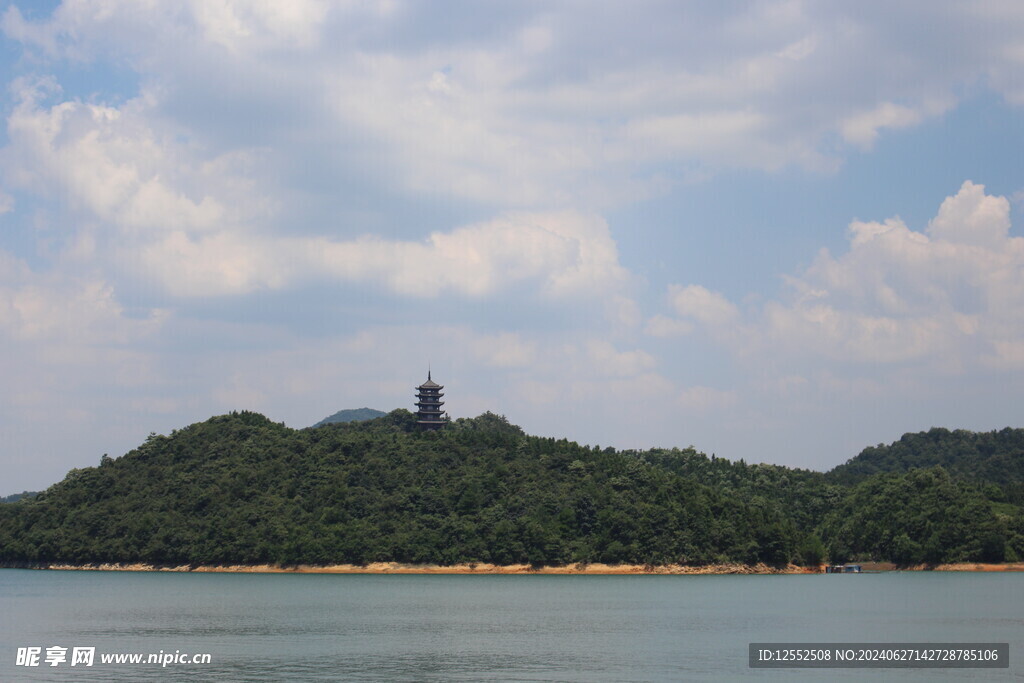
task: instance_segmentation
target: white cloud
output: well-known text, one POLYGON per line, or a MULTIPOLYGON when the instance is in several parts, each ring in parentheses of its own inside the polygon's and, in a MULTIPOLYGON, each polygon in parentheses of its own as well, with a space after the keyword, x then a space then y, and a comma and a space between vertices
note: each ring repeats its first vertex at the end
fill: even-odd
POLYGON ((839 124, 840 133, 845 140, 865 149, 870 149, 874 144, 882 129, 896 129, 910 127, 919 123, 926 118, 938 115, 951 108, 954 103, 951 99, 938 99, 934 101, 923 102, 915 108, 890 102, 882 102, 868 111, 861 112, 845 118, 839 124))
MULTIPOLYGON (((738 13, 722 13, 697 6, 610 7, 590 11, 583 31, 574 5, 554 5, 536 13, 515 5, 501 7, 509 16, 501 34, 493 34, 489 10, 469 11, 453 26, 421 6, 399 2, 358 3, 190 2, 183 6, 149 2, 66 0, 47 21, 27 21, 14 5, 3 16, 6 35, 55 58, 126 63, 140 75, 151 114, 171 118, 201 140, 233 138, 236 152, 248 152, 269 144, 283 157, 321 154, 386 186, 428 195, 438 193, 507 208, 545 209, 572 204, 598 208, 664 191, 667 178, 726 167, 833 169, 843 152, 832 147, 837 136, 853 146, 869 147, 882 130, 909 127, 942 114, 956 104, 956 92, 983 79, 1010 99, 1019 98, 1020 35, 1024 20, 1014 8, 969 9, 934 5, 928 13, 899 11, 872 2, 824 9, 791 2, 758 3, 738 13), (255 120, 251 134, 231 122, 246 114, 255 120), (908 40, 926 27, 931 40, 908 40), (955 68, 936 67, 956 60, 955 68)), ((201 195, 171 192, 165 201, 201 203, 201 195)))
MULTIPOLYGON (((274 215, 273 201, 262 197, 255 183, 247 178, 246 152, 231 152, 206 161, 201 150, 178 142, 169 132, 161 133, 146 123, 151 103, 136 99, 117 109, 67 100, 46 108, 40 104, 46 91, 55 91, 52 82, 20 83, 20 102, 8 120, 10 143, 0 158, 12 186, 47 196, 68 198, 79 215, 105 228, 110 251, 144 280, 155 278, 175 295, 191 296, 239 294, 319 280, 376 284, 403 296, 431 298, 449 292, 480 297, 529 281, 544 297, 575 299, 613 294, 628 282, 630 276, 618 262, 617 247, 603 218, 575 211, 512 212, 493 220, 433 233, 424 241, 399 241, 367 236, 354 240, 276 235, 263 228, 274 215)), ((84 253, 90 259, 96 255, 95 246, 84 253)))
MULTIPOLYGON (((756 315, 744 316, 723 296, 696 285, 670 287, 669 300, 676 314, 704 325, 715 337, 752 358, 786 358, 800 366, 821 361, 902 365, 922 362, 932 373, 938 368, 960 372, 984 366, 1017 367, 1019 358, 1018 339, 1024 336, 1024 238, 1010 236, 1009 202, 1005 198, 986 195, 983 186, 966 181, 955 196, 947 197, 925 232, 913 231, 896 217, 881 223, 856 221, 850 223, 848 251, 835 257, 824 249, 805 272, 786 278, 789 297, 767 302, 756 315)), ((684 321, 662 317, 648 325, 651 334, 665 334, 684 321)))
POLYGON ((591 369, 583 375, 595 374, 599 376, 611 375, 616 376, 632 376, 639 375, 654 368, 656 364, 655 358, 642 350, 620 351, 609 342, 594 340, 587 344, 587 355, 591 369))
POLYGON ((669 299, 672 307, 677 314, 692 319, 709 326, 726 326, 737 320, 739 316, 739 311, 728 299, 719 293, 711 291, 699 285, 690 285, 685 287, 673 284, 669 289, 669 299))
POLYGON ((450 292, 471 297, 490 295, 521 283, 532 283, 538 295, 555 299, 595 297, 614 292, 628 281, 628 274, 618 263, 615 245, 602 219, 571 212, 541 214, 519 213, 446 232, 435 232, 424 242, 405 242, 368 237, 346 242, 332 241, 322 238, 277 238, 224 233, 193 239, 178 231, 142 251, 142 262, 169 290, 184 296, 243 293, 261 289, 278 289, 301 282, 319 280, 377 284, 396 294, 418 298, 433 298, 450 292))
POLYGON ((26 20, 16 5, 10 5, 4 13, 0 26, 7 37, 27 45, 31 45, 43 49, 47 54, 55 55, 57 51, 58 36, 51 25, 44 23, 35 23, 26 20))
POLYGON ((53 80, 19 81, 15 87, 18 103, 6 122, 10 144, 3 149, 0 161, 10 186, 49 198, 62 198, 73 206, 127 234, 156 230, 189 230, 208 231, 241 219, 246 213, 226 208, 240 199, 250 200, 240 204, 252 208, 264 204, 251 196, 228 195, 224 191, 234 179, 223 177, 225 160, 199 161, 186 146, 175 143, 170 132, 158 133, 147 120, 151 104, 140 98, 118 108, 65 100, 48 108, 41 105, 43 98, 60 92, 53 80), (227 196, 217 198, 218 190, 227 196))
POLYGON ((48 21, 36 22, 26 20, 16 5, 9 6, 3 16, 2 27, 7 35, 24 43, 38 47, 51 54, 86 60, 107 49, 117 49, 117 45, 102 45, 104 41, 126 44, 138 51, 167 46, 175 41, 206 42, 233 55, 258 50, 296 51, 313 49, 319 42, 323 24, 330 10, 342 13, 369 11, 385 11, 390 2, 366 3, 328 3, 321 0, 295 0, 285 3, 262 0, 237 1, 233 0, 191 0, 172 6, 150 0, 127 2, 120 0, 63 0, 48 21))
POLYGON ((984 186, 966 181, 956 196, 949 197, 942 203, 938 215, 929 223, 928 234, 933 238, 957 244, 985 247, 991 250, 998 250, 1009 244, 1008 239, 1010 224, 1010 211, 1008 199, 1002 197, 985 196, 984 186))
POLYGON ((684 336, 691 333, 694 329, 694 325, 690 322, 676 319, 661 314, 657 314, 649 319, 644 329, 645 334, 655 337, 671 337, 684 336))
POLYGON ((765 307, 765 342, 779 350, 795 354, 809 353, 836 361, 873 362, 889 363, 914 360, 936 354, 945 348, 949 333, 956 330, 955 326, 935 317, 913 318, 901 318, 867 315, 826 305, 805 305, 789 306, 772 303, 765 307))
POLYGON ((318 0, 292 0, 286 3, 270 1, 230 2, 211 2, 198 0, 191 3, 191 8, 206 39, 233 51, 239 50, 244 45, 250 47, 254 44, 263 49, 308 49, 315 46, 319 40, 323 22, 328 12, 329 3, 318 0))
POLYGON ((113 288, 103 280, 95 277, 66 276, 59 274, 39 275, 31 272, 27 266, 5 253, 0 252, 0 333, 11 340, 44 346, 50 344, 80 348, 84 347, 126 344, 149 337, 159 330, 169 312, 158 309, 150 310, 144 318, 129 317, 114 295, 113 288))
POLYGON ((754 112, 741 110, 726 110, 695 114, 681 114, 634 119, 625 132, 627 142, 648 149, 649 156, 670 158, 680 155, 689 155, 712 149, 727 149, 742 145, 754 138, 765 123, 762 116, 754 112))
POLYGON ((176 231, 157 241, 153 241, 132 252, 122 250, 122 259, 141 268, 140 277, 154 280, 172 294, 189 297, 236 295, 267 289, 278 289, 291 282, 304 263, 290 259, 287 251, 292 245, 286 240, 269 240, 263 236, 249 237, 239 233, 223 232, 194 239, 184 232, 176 231))
POLYGON ((606 304, 606 318, 614 325, 620 328, 628 330, 633 329, 639 326, 642 320, 642 313, 640 307, 636 301, 626 296, 620 295, 616 295, 607 299, 606 304))

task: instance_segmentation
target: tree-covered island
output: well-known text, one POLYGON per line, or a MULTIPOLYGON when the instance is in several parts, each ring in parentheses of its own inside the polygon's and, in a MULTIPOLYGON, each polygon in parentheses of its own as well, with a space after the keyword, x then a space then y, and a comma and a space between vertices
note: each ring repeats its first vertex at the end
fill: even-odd
POLYGON ((560 565, 579 563, 700 565, 724 563, 784 565, 871 559, 907 565, 958 562, 999 562, 1024 560, 1024 429, 979 433, 939 429, 907 435, 893 445, 873 447, 828 473, 708 457, 691 448, 622 451, 533 436, 495 414, 459 419, 436 431, 421 431, 414 414, 399 409, 382 417, 295 430, 252 412, 231 413, 148 439, 122 458, 103 457, 99 466, 72 470, 64 480, 34 497, 0 505, 0 565, 41 566, 52 564, 144 563, 157 566, 362 564, 381 561, 447 565, 470 563, 560 565))

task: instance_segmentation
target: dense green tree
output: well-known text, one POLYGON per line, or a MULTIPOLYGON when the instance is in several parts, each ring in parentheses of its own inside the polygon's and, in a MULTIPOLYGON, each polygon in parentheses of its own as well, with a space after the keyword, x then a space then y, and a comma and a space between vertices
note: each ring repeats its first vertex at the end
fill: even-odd
POLYGON ((822 537, 830 548, 830 555, 841 560, 850 558, 888 560, 904 564, 974 561, 981 562, 1000 562, 1004 560, 1007 530, 980 489, 972 484, 952 478, 941 466, 905 472, 875 475, 856 485, 837 508, 830 512, 822 526, 822 537))
POLYGON ((926 432, 906 434, 896 442, 867 448, 846 463, 833 469, 826 476, 830 481, 848 485, 857 483, 873 475, 888 472, 901 472, 939 466, 956 478, 996 485, 990 494, 1019 505, 1024 504, 1024 429, 1005 428, 999 431, 979 432, 934 428, 926 432))

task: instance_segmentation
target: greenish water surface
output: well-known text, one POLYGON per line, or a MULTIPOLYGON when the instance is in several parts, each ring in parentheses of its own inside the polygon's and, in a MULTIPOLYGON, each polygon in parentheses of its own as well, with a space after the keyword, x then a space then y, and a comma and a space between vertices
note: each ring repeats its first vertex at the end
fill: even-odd
POLYGON ((903 572, 834 576, 552 576, 203 574, 0 570, 0 680, 76 681, 194 680, 199 681, 359 680, 372 681, 666 681, 689 680, 1024 680, 1024 574, 903 572), (747 647, 750 642, 1010 642, 1011 668, 992 670, 760 670, 748 668, 747 647), (17 666, 17 649, 33 647, 96 647, 94 666, 17 666), (100 653, 162 653, 210 653, 210 664, 102 664, 100 653))

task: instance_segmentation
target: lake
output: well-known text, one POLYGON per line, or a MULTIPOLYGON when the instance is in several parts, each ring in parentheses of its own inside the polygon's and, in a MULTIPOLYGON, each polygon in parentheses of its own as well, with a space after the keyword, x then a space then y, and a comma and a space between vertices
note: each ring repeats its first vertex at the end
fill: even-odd
POLYGON ((899 572, 855 575, 593 576, 210 574, 0 570, 0 680, 108 681, 163 680, 225 681, 332 680, 391 681, 621 681, 742 680, 1024 680, 1024 573, 899 572), (747 649, 750 642, 1010 642, 1010 669, 769 670, 748 668, 747 649), (101 654, 211 655, 209 664, 102 663, 101 654), (95 647, 94 666, 70 665, 74 647, 95 647), (40 666, 17 666, 17 650, 39 646, 40 666), (45 662, 48 647, 67 647, 66 660, 50 667, 45 662))

